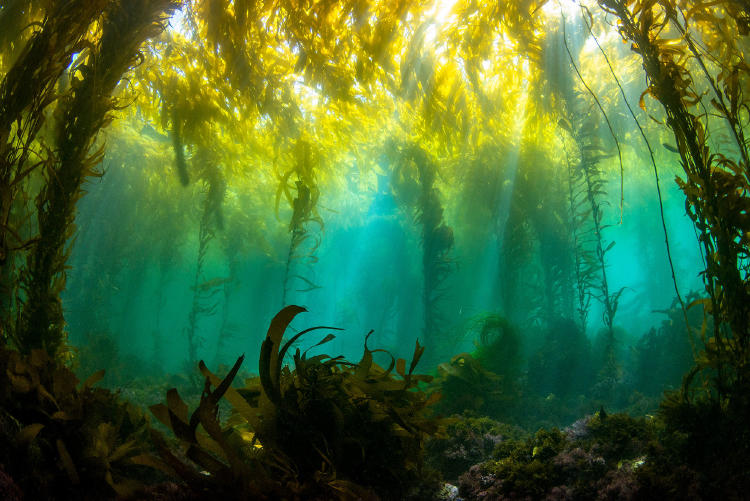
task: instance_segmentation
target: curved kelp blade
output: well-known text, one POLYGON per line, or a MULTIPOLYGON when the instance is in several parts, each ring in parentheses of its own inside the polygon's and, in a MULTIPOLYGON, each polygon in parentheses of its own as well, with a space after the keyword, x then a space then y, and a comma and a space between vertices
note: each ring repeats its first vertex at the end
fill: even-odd
MULTIPOLYGON (((219 401, 229 388, 232 382, 236 376, 239 369, 244 360, 244 355, 237 358, 237 360, 232 368, 224 379, 217 385, 212 382, 216 388, 216 390, 208 393, 205 397, 208 405, 215 407, 219 401)), ((204 362, 200 360, 199 368, 206 367, 204 362)))
POLYGON ((288 326, 298 313, 308 311, 304 308, 296 305, 290 305, 283 308, 272 320, 265 339, 262 344, 259 360, 259 373, 263 389, 266 395, 273 403, 280 402, 279 376, 280 370, 280 366, 278 362, 279 356, 279 349, 282 337, 288 326))
MULTIPOLYGON (((230 386, 226 390, 224 396, 238 413, 239 412, 252 426, 257 425, 257 410, 252 407, 239 391, 230 386)), ((221 379, 209 370, 202 360, 199 364, 199 368, 202 374, 210 380, 213 385, 218 387, 221 383, 221 379)))
MULTIPOLYGON (((305 350, 302 355, 302 358, 305 359, 307 358, 307 353, 311 350, 322 345, 327 343, 335 339, 335 335, 331 333, 329 333, 320 341, 314 345, 305 350)), ((343 330, 341 329, 336 329, 339 330, 343 330)))
MULTIPOLYGON (((344 330, 341 328, 322 326, 316 326, 304 330, 298 333, 286 342, 280 351, 277 361, 277 367, 275 368, 280 374, 281 367, 283 363, 283 360, 287 352, 293 343, 299 339, 302 336, 312 331, 317 330, 323 329, 338 330, 344 330)), ((311 348, 319 345, 329 341, 333 339, 332 334, 329 334, 325 339, 311 348)))

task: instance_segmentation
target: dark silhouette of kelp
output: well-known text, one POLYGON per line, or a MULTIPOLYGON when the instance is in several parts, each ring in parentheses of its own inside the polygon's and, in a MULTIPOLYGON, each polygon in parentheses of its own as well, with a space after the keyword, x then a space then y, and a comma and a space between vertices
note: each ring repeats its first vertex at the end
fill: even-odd
POLYGON ((406 144, 400 145, 395 142, 388 142, 388 153, 394 163, 394 169, 392 185, 397 199, 401 199, 402 203, 411 204, 408 210, 413 210, 416 222, 421 226, 423 289, 422 299, 424 318, 424 326, 423 335, 426 340, 438 339, 443 331, 444 321, 440 306, 445 297, 444 282, 448 277, 454 264, 450 255, 454 245, 453 229, 444 220, 444 211, 439 192, 435 185, 437 178, 437 166, 428 153, 416 144, 406 144), (407 192, 417 185, 416 196, 407 192))
MULTIPOLYGON (((215 375, 201 362, 200 368, 207 381, 198 407, 191 414, 175 389, 169 390, 166 404, 153 405, 151 411, 184 445, 184 458, 155 431, 152 435, 162 460, 153 459, 152 463, 178 475, 197 493, 234 499, 276 499, 293 497, 313 499, 425 499, 437 486, 423 466, 423 439, 436 430, 436 422, 427 415, 428 408, 439 397, 426 395, 417 388, 418 383, 432 378, 413 373, 424 349, 418 342, 408 369, 405 359, 395 359, 383 350, 369 350, 366 341, 362 359, 357 363, 326 355, 311 356, 297 348, 293 356, 293 367, 284 366, 285 355, 296 341, 313 330, 333 328, 315 327, 301 331, 283 343, 282 337, 288 325, 304 308, 288 305, 273 318, 262 346, 259 359, 259 377, 248 380, 243 388, 235 389, 231 385, 245 357, 241 356, 223 379, 215 375), (218 403, 223 397, 231 404, 234 413, 226 425, 218 419, 218 403), (391 363, 385 369, 374 362, 376 353, 384 353, 391 363)), ((314 348, 329 342, 334 336, 328 333, 314 348)))

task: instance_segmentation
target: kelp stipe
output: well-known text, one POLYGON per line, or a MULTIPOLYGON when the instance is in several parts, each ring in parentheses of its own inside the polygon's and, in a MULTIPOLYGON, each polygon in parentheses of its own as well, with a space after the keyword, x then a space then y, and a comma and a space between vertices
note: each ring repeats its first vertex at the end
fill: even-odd
MULTIPOLYGON (((688 47, 676 47, 660 35, 663 23, 676 23, 676 15, 672 4, 643 6, 640 2, 627 2, 620 0, 601 0, 600 5, 621 20, 620 35, 633 43, 633 50, 641 56, 649 80, 646 92, 659 101, 666 112, 666 124, 672 130, 686 177, 677 181, 686 196, 686 209, 700 233, 700 241, 706 262, 704 281, 708 298, 702 301, 705 313, 714 317, 712 332, 708 333, 704 322, 705 357, 701 367, 717 371, 712 385, 719 398, 737 396, 732 388, 746 387, 750 382, 750 289, 747 280, 747 257, 750 253, 750 243, 745 236, 750 230, 750 224, 744 216, 750 206, 748 166, 745 162, 746 147, 740 147, 741 161, 735 161, 721 153, 713 152, 707 140, 707 116, 700 110, 690 111, 702 98, 696 93, 694 77, 678 58, 691 52, 691 39, 685 38, 688 47)), ((715 90, 718 81, 723 81, 723 92, 729 102, 713 100, 731 128, 739 121, 740 109, 747 104, 738 84, 741 67, 719 59, 717 77, 704 73, 715 90)))
POLYGON ((577 234, 582 237, 578 243, 588 247, 579 249, 579 258, 583 260, 579 277, 595 291, 594 297, 601 303, 604 309, 603 319, 607 332, 605 367, 601 368, 607 376, 615 375, 617 362, 614 357, 614 320, 622 290, 610 293, 607 275, 607 263, 606 254, 614 247, 615 241, 606 242, 602 232, 609 226, 603 223, 603 197, 607 196, 604 187, 606 181, 597 163, 607 156, 603 147, 598 140, 596 122, 589 113, 574 112, 573 138, 578 148, 580 157, 574 177, 578 177, 578 194, 573 194, 582 213, 576 214, 577 234))
POLYGON ((578 186, 580 180, 577 171, 574 167, 569 154, 566 148, 565 154, 567 169, 567 178, 570 231, 574 258, 573 273, 575 280, 575 290, 577 321, 582 333, 586 330, 592 295, 591 293, 592 283, 595 276, 591 264, 590 252, 582 245, 585 237, 586 212, 578 201, 580 194, 578 186))
POLYGON ((199 223, 198 242, 198 249, 192 288, 193 295, 191 308, 188 318, 188 326, 186 331, 188 344, 188 363, 194 363, 197 359, 197 351, 202 341, 198 332, 198 322, 201 317, 211 316, 215 314, 220 305, 220 301, 215 298, 221 289, 230 279, 221 277, 209 279, 205 274, 204 268, 210 244, 215 238, 217 231, 223 230, 223 217, 222 206, 226 189, 226 183, 220 168, 216 163, 211 151, 201 147, 193 160, 193 167, 197 169, 203 182, 205 194, 201 216, 199 223))
MULTIPOLYGON (((283 360, 294 342, 313 330, 334 328, 318 327, 303 330, 282 344, 282 337, 288 325, 304 308, 288 305, 272 320, 259 357, 259 377, 248 380, 244 388, 236 389, 230 386, 244 358, 240 357, 224 379, 214 375, 201 361, 200 369, 207 381, 198 408, 189 415, 187 406, 174 389, 167 393, 167 404, 152 405, 153 414, 174 433, 184 446, 188 462, 170 448, 157 432, 152 432, 161 458, 152 458, 151 463, 181 476, 196 492, 227 496, 231 499, 274 499, 295 497, 310 499, 399 499, 422 499, 437 487, 422 465, 422 441, 435 431, 436 422, 428 416, 428 408, 438 397, 428 397, 416 388, 419 382, 431 379, 413 372, 424 350, 418 343, 408 368, 405 360, 391 358, 387 370, 376 364, 372 357, 384 350, 370 350, 366 343, 362 359, 355 364, 338 357, 319 355, 311 357, 297 348, 293 356, 293 367, 284 367, 283 360), (233 413, 226 425, 219 423, 217 406, 222 396, 233 406, 233 413)), ((314 348, 334 339, 333 334, 327 334, 314 348)))
POLYGON ((171 114, 172 120, 172 127, 170 132, 175 158, 175 166, 180 181, 183 186, 188 186, 190 182, 190 178, 185 157, 185 146, 182 137, 182 121, 179 117, 178 111, 172 110, 171 114))
POLYGON ((205 276, 204 267, 210 243, 214 238, 214 230, 207 201, 199 223, 198 248, 192 289, 193 295, 191 309, 188 316, 188 324, 186 332, 188 347, 188 359, 191 364, 197 360, 197 350, 200 343, 197 324, 200 317, 213 315, 218 307, 218 303, 214 299, 214 286, 203 286, 210 283, 205 276))
MULTIPOLYGON (((607 273, 607 254, 615 244, 614 240, 607 243, 602 232, 609 226, 603 222, 603 207, 607 202, 602 200, 607 194, 605 187, 607 181, 599 165, 601 161, 609 156, 599 136, 600 123, 593 111, 594 106, 586 102, 584 96, 571 88, 559 96, 564 105, 563 116, 558 123, 570 136, 576 146, 578 161, 568 163, 569 201, 573 235, 576 247, 575 256, 575 273, 577 280, 578 310, 581 326, 585 331, 590 297, 597 299, 603 306, 603 319, 606 329, 606 352, 602 375, 606 377, 616 376, 618 370, 615 358, 614 320, 623 288, 611 293, 607 273)), ((564 37, 563 39, 571 65, 576 71, 582 84, 593 95, 578 71, 576 63, 564 37)), ((598 99, 594 96, 597 106, 602 109, 598 99)), ((607 126, 611 128, 607 118, 607 126)))
POLYGON ((428 153, 416 144, 409 143, 401 145, 389 140, 387 153, 394 164, 392 188, 396 196, 407 210, 413 211, 415 220, 421 226, 422 256, 424 330, 423 335, 428 342, 439 338, 444 329, 444 322, 441 307, 445 296, 444 283, 449 276, 454 264, 451 255, 454 244, 453 230, 444 220, 444 210, 439 191, 435 185, 438 173, 437 166, 428 153), (417 192, 416 196, 408 191, 416 187, 417 192))
POLYGON ((60 295, 65 286, 66 243, 73 234, 76 203, 82 194, 81 185, 87 177, 99 175, 96 168, 103 154, 103 149, 90 153, 99 131, 111 121, 111 113, 118 104, 112 95, 123 74, 139 60, 138 49, 145 40, 158 34, 163 28, 161 20, 167 12, 171 12, 177 4, 169 0, 141 0, 127 5, 117 2, 109 4, 103 15, 101 39, 82 56, 72 71, 71 91, 60 104, 62 121, 56 126, 56 153, 48 158, 45 165, 46 183, 37 200, 37 213, 39 236, 28 256, 26 266, 21 276, 24 299, 19 329, 17 333, 19 346, 26 350, 42 348, 55 355, 65 342, 63 317, 60 295))
POLYGON ((311 278, 305 277, 303 267, 308 269, 317 262, 316 252, 321 242, 320 235, 312 232, 313 223, 317 224, 319 233, 323 231, 324 223, 317 210, 320 193, 316 177, 316 171, 320 166, 320 152, 306 139, 301 138, 296 140, 291 152, 291 158, 294 166, 279 177, 279 184, 276 195, 276 209, 277 215, 282 194, 290 205, 292 212, 288 226, 290 241, 285 266, 282 295, 282 306, 286 305, 289 292, 307 292, 320 288, 311 278), (294 282, 299 283, 299 289, 291 289, 294 282), (289 181, 296 177, 293 187, 289 181))
MULTIPOLYGON (((84 49, 89 25, 100 16, 107 2, 103 0, 80 1, 57 2, 36 31, 22 47, 15 63, 3 77, 0 87, 0 190, 4 191, 0 199, 0 294, 3 298, 0 304, 0 339, 6 341, 15 336, 19 304, 16 299, 18 295, 18 269, 26 251, 35 244, 34 235, 26 235, 22 227, 31 214, 26 214, 21 201, 31 196, 26 193, 26 182, 33 172, 42 168, 46 161, 31 158, 32 154, 45 151, 33 145, 47 118, 44 112, 55 100, 55 84, 70 63, 71 55, 84 49)), ((2 13, 3 21, 11 22, 16 9, 6 4, 2 13)), ((8 29, 2 36, 11 36, 10 25, 8 29)))

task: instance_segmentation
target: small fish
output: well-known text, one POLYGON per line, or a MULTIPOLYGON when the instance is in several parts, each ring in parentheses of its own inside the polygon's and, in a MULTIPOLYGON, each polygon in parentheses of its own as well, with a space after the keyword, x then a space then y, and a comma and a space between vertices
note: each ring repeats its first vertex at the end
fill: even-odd
POLYGON ((662 143, 663 147, 670 151, 674 153, 678 153, 679 155, 679 151, 677 148, 666 143, 662 143))

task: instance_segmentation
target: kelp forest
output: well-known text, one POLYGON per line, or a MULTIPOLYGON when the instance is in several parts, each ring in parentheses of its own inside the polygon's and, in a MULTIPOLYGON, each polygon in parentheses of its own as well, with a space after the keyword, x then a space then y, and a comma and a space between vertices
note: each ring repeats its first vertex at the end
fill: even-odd
POLYGON ((0 498, 6 500, 562 500, 749 499, 750 493, 750 137, 750 2, 742 0, 0 0, 0 498))

